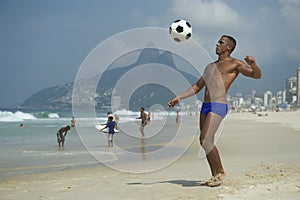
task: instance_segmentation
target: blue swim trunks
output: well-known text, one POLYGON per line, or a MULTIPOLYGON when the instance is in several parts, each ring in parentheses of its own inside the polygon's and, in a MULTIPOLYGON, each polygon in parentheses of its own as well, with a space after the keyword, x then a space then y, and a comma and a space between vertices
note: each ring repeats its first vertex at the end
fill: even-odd
POLYGON ((224 103, 214 102, 205 102, 202 104, 201 113, 206 115, 210 112, 212 112, 218 115, 219 115, 224 118, 226 116, 228 109, 228 105, 224 103))

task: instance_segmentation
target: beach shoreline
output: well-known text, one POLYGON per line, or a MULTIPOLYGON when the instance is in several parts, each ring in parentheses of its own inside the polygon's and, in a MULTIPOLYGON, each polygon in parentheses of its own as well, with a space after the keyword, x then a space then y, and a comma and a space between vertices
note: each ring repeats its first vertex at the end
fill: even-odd
POLYGON ((300 149, 300 135, 296 118, 300 118, 300 113, 292 112, 288 113, 268 113, 268 116, 260 117, 251 113, 237 113, 229 114, 226 118, 221 136, 217 143, 228 178, 221 187, 211 188, 200 184, 211 177, 206 159, 198 159, 200 147, 197 136, 187 151, 180 158, 170 165, 162 169, 149 173, 142 173, 138 174, 121 172, 102 165, 84 168, 64 170, 53 172, 40 173, 10 177, 0 182, 0 195, 2 199, 82 199, 86 198, 93 199, 217 199, 300 199, 300 158, 298 153, 300 149))

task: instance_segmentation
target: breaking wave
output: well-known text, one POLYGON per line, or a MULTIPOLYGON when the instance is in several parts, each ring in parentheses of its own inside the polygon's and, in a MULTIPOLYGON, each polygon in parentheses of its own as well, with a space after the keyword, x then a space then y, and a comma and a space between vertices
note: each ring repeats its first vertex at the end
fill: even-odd
POLYGON ((28 113, 20 111, 14 111, 16 112, 8 111, 0 111, 0 122, 21 122, 25 120, 33 120, 43 118, 41 119, 48 118, 53 119, 60 118, 60 116, 56 113, 42 112, 32 113, 28 113))

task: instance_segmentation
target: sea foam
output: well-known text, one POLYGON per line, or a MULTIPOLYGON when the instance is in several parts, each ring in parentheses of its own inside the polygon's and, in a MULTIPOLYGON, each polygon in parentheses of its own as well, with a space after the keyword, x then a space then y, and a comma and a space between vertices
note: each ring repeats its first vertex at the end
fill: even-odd
POLYGON ((21 122, 25 120, 33 120, 43 118, 57 119, 61 117, 56 113, 41 112, 35 113, 28 113, 20 111, 13 112, 11 111, 0 111, 0 122, 21 122))
POLYGON ((0 111, 0 122, 15 122, 22 121, 30 119, 35 119, 37 118, 33 115, 29 113, 25 113, 20 111, 13 112, 9 111, 0 111))

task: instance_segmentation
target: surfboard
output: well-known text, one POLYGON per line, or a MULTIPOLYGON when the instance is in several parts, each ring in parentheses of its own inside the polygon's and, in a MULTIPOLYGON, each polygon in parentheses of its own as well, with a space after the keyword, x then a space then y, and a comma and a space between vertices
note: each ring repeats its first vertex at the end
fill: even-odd
MULTIPOLYGON (((95 127, 98 131, 102 131, 101 130, 103 131, 101 132, 108 133, 109 132, 108 128, 107 128, 103 130, 102 130, 103 128, 107 125, 105 124, 101 124, 99 125, 95 125, 95 127)), ((120 132, 119 131, 119 130, 115 128, 114 131, 116 133, 120 132)))

